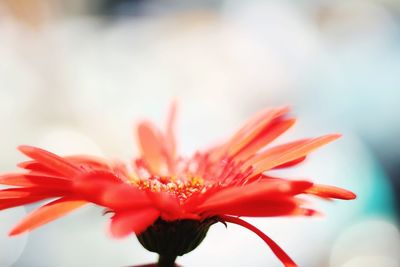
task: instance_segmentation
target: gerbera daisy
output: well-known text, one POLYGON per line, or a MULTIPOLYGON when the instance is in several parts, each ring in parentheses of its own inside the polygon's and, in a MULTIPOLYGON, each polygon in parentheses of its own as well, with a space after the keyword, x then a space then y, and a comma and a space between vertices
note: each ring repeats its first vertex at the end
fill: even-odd
POLYGON ((160 254, 158 266, 173 266, 176 258, 196 248, 204 238, 210 226, 217 222, 238 224, 252 231, 263 239, 285 266, 296 266, 292 259, 272 240, 261 231, 239 217, 304 216, 313 216, 318 212, 307 207, 301 197, 305 195, 312 195, 327 199, 354 199, 355 195, 349 191, 332 186, 320 185, 304 180, 292 180, 268 176, 268 171, 276 169, 289 168, 302 162, 310 152, 338 138, 339 134, 331 134, 315 138, 309 138, 269 147, 270 143, 293 125, 295 120, 288 115, 289 109, 285 107, 265 110, 257 114, 224 143, 206 150, 197 152, 192 157, 182 157, 177 154, 174 127, 176 108, 173 104, 168 117, 166 129, 162 131, 146 120, 137 126, 137 137, 141 155, 129 165, 90 156, 75 155, 62 157, 42 149, 30 146, 18 146, 19 150, 31 159, 17 165, 25 171, 0 175, 0 184, 13 186, 0 191, 0 209, 5 209, 50 199, 50 202, 33 211, 11 230, 10 236, 25 233, 67 214, 85 205, 92 203, 105 208, 107 213, 111 213, 110 233, 115 237, 124 237, 134 232, 144 248, 160 254))

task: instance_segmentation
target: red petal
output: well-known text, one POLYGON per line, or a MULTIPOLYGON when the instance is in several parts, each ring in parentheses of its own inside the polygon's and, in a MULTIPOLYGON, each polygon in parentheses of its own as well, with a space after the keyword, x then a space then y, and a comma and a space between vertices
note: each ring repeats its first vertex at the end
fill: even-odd
POLYGON ((247 201, 235 203, 231 205, 220 206, 220 207, 206 210, 206 213, 208 216, 222 214, 251 217, 264 217, 287 216, 298 215, 298 205, 294 199, 286 198, 278 198, 273 200, 271 199, 267 199, 255 201, 247 201))
POLYGON ((153 174, 160 174, 162 164, 164 163, 164 151, 161 134, 152 124, 147 122, 144 122, 138 125, 138 138, 139 146, 141 151, 141 155, 153 174))
POLYGON ((283 119, 283 115, 282 117, 277 118, 272 121, 262 129, 262 131, 250 142, 234 155, 232 156, 236 159, 245 159, 252 155, 270 143, 289 129, 295 123, 295 119, 283 119))
POLYGON ((114 215, 111 220, 111 224, 110 229, 113 236, 117 238, 121 238, 126 236, 133 232, 139 234, 145 230, 158 218, 160 213, 158 210, 151 208, 146 208, 146 209, 131 211, 119 212, 114 215))
POLYGON ((198 207, 199 211, 218 210, 239 205, 243 202, 251 202, 256 203, 261 200, 273 200, 278 197, 286 197, 301 193, 306 189, 312 186, 312 183, 307 181, 289 181, 276 179, 269 181, 264 181, 256 182, 243 186, 230 187, 219 191, 210 196, 203 204, 198 207))
POLYGON ((70 156, 65 156, 64 158, 75 165, 82 165, 97 170, 108 170, 111 168, 108 162, 104 159, 98 157, 86 155, 74 155, 70 156))
POLYGON ((62 188, 64 189, 67 188, 71 185, 71 181, 58 176, 46 175, 42 174, 26 173, 25 174, 19 173, 15 173, 9 174, 0 175, 0 184, 6 185, 21 186, 34 186, 62 188))
POLYGON ((41 201, 47 198, 47 196, 27 196, 27 197, 8 199, 1 199, 0 202, 0 210, 2 210, 19 206, 24 206, 22 205, 30 204, 36 202, 41 201))
POLYGON ((61 196, 67 193, 66 191, 62 190, 56 190, 47 188, 37 187, 26 187, 22 188, 11 188, 0 190, 0 199, 13 199, 22 198, 30 196, 42 196, 46 198, 61 196))
POLYGON ((300 158, 305 156, 322 146, 337 139, 341 136, 337 134, 332 134, 316 138, 300 140, 285 144, 269 149, 262 153, 256 156, 245 164, 244 168, 248 167, 249 165, 253 165, 255 175, 283 164, 300 158))
POLYGON ((313 209, 303 208, 298 205, 302 202, 295 199, 278 199, 274 201, 267 200, 256 202, 247 202, 241 203, 236 205, 228 206, 219 210, 212 210, 205 213, 208 217, 222 214, 229 215, 251 217, 261 217, 294 216, 316 216, 321 214, 313 209))
POLYGON ((125 184, 120 184, 122 185, 112 186, 105 189, 100 201, 101 205, 102 205, 116 211, 120 210, 133 209, 140 209, 151 206, 153 202, 151 202, 146 194, 135 187, 131 185, 125 184))
POLYGON ((102 205, 103 197, 104 193, 109 189, 122 184, 123 182, 117 177, 113 173, 105 171, 94 171, 92 172, 86 173, 79 176, 74 179, 73 184, 73 189, 76 194, 81 196, 85 199, 97 204, 102 205))
POLYGON ((295 166, 303 162, 307 157, 305 156, 300 158, 299 158, 288 162, 277 166, 272 169, 281 169, 295 166))
POLYGON ((168 220, 175 220, 179 218, 181 213, 179 203, 177 199, 173 196, 167 193, 161 192, 154 192, 148 191, 150 192, 147 192, 149 197, 156 208, 161 211, 161 212, 163 219, 168 220))
POLYGON ((55 171, 49 168, 40 163, 35 160, 31 160, 29 161, 25 161, 18 164, 17 165, 18 167, 34 172, 44 173, 49 174, 60 175, 61 173, 55 171))
MULTIPOLYGON (((165 143, 166 149, 168 153, 168 158, 172 161, 175 159, 176 155, 176 140, 174 130, 175 126, 176 116, 177 105, 175 101, 171 104, 171 105, 167 121, 165 143)), ((172 168, 173 170, 173 162, 169 163, 170 170, 172 168)))
POLYGON ((356 196, 353 192, 340 188, 332 186, 324 185, 319 185, 315 184, 310 188, 304 191, 306 192, 304 193, 311 194, 325 198, 331 198, 347 200, 351 200, 356 198, 356 196))
POLYGON ((274 109, 270 109, 259 114, 258 114, 252 118, 234 135, 229 143, 228 154, 233 155, 235 154, 243 148, 254 140, 263 130, 268 125, 275 119, 284 115, 289 112, 289 107, 284 107, 282 108, 274 109))
POLYGON ((63 174, 67 177, 72 178, 80 173, 80 169, 65 159, 52 153, 42 149, 30 146, 19 146, 18 148, 22 153, 44 165, 46 167, 56 172, 63 174))
POLYGON ((12 236, 20 234, 35 229, 40 226, 63 216, 78 208, 88 203, 85 201, 79 200, 72 198, 65 197, 49 203, 37 209, 31 213, 20 222, 17 226, 13 228, 9 235, 12 236))
POLYGON ((238 218, 229 216, 220 216, 223 221, 239 225, 244 227, 248 229, 256 234, 270 247, 273 252, 280 260, 284 265, 286 267, 295 267, 297 266, 295 262, 284 252, 282 248, 281 248, 270 238, 260 230, 254 226, 249 223, 242 220, 238 218))

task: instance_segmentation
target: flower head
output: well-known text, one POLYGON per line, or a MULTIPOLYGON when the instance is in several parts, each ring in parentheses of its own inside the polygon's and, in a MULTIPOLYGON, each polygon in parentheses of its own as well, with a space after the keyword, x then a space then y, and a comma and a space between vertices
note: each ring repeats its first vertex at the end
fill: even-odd
POLYGON ((16 235, 32 230, 85 205, 91 203, 104 207, 106 211, 112 213, 110 228, 113 237, 123 237, 135 232, 141 244, 151 251, 159 253, 164 262, 173 262, 175 258, 192 250, 203 240, 209 227, 216 222, 231 223, 240 225, 252 231, 262 238, 285 266, 296 266, 289 256, 273 241, 257 228, 238 217, 312 216, 318 213, 306 205, 301 196, 312 195, 327 199, 354 199, 355 195, 349 191, 331 186, 315 184, 306 180, 295 180, 273 177, 267 174, 270 170, 288 168, 301 163, 310 152, 338 138, 339 134, 332 134, 314 138, 303 139, 275 146, 269 144, 292 126, 295 120, 288 115, 289 109, 285 107, 265 110, 255 115, 224 143, 206 150, 197 152, 192 157, 182 157, 177 154, 174 126, 176 109, 174 104, 169 114, 166 129, 162 131, 146 120, 137 126, 137 136, 141 155, 130 164, 112 161, 89 156, 76 155, 62 157, 39 148, 28 146, 20 146, 19 150, 31 159, 17 165, 25 171, 0 175, 0 184, 13 186, 0 191, 0 209, 5 209, 49 199, 56 199, 40 207, 32 212, 11 230, 10 235, 16 235))

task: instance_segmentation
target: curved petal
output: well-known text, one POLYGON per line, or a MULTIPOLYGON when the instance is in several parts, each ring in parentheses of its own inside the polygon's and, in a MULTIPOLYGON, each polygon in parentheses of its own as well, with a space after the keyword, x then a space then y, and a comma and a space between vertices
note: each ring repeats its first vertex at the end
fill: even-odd
POLYGON ((18 225, 13 228, 9 234, 11 236, 17 235, 35 229, 40 226, 63 216, 67 214, 76 209, 81 207, 88 203, 85 201, 76 199, 74 198, 64 197, 49 203, 37 209, 31 213, 21 221, 18 225))
POLYGON ((305 193, 314 195, 325 198, 331 198, 347 200, 351 200, 356 198, 356 195, 352 192, 351 191, 336 187, 335 186, 323 185, 314 184, 310 189, 305 190, 305 193))
POLYGON ((173 162, 176 156, 176 141, 174 129, 175 129, 175 125, 177 109, 177 104, 175 100, 171 105, 168 115, 166 128, 165 143, 167 152, 168 152, 169 166, 171 173, 173 170, 173 162))
POLYGON ((13 173, 7 174, 0 175, 0 184, 6 185, 21 186, 37 186, 51 188, 63 188, 63 189, 67 188, 71 185, 71 181, 62 177, 58 176, 48 175, 43 174, 25 173, 13 173))
POLYGON ((263 128, 267 125, 273 120, 288 113, 290 111, 289 107, 280 107, 282 108, 267 109, 256 114, 245 123, 234 135, 231 139, 229 143, 230 149, 229 148, 230 153, 234 153, 248 143, 261 132, 263 128))
POLYGON ((238 218, 229 216, 221 216, 221 219, 225 222, 227 222, 239 225, 248 229, 256 234, 270 247, 273 252, 279 259, 283 264, 286 267, 297 267, 296 263, 285 253, 283 249, 278 246, 275 242, 260 230, 254 226, 247 222, 238 218))
POLYGON ((49 197, 45 196, 27 196, 25 197, 16 198, 8 199, 1 199, 0 202, 0 210, 21 206, 28 204, 29 204, 44 200, 45 199, 49 197))
POLYGON ((123 182, 119 179, 113 173, 105 171, 94 171, 86 173, 76 177, 73 181, 73 189, 74 193, 89 201, 97 204, 102 205, 103 197, 104 193, 109 189, 122 184, 123 182))
POLYGON ((45 150, 38 148, 30 146, 19 146, 18 148, 22 153, 44 165, 46 167, 58 173, 65 175, 67 177, 71 178, 79 174, 81 171, 79 168, 67 160, 59 156, 45 150))
POLYGON ((286 119, 282 116, 275 119, 265 126, 258 135, 245 146, 234 155, 235 160, 245 159, 252 155, 273 141, 293 126, 296 120, 294 119, 286 119))
POLYGON ((110 165, 106 160, 99 157, 88 155, 72 155, 70 156, 65 156, 64 158, 74 164, 92 168, 92 169, 99 170, 109 170, 111 169, 110 165))
POLYGON ((171 220, 175 220, 179 218, 181 214, 180 209, 179 203, 175 196, 169 194, 164 192, 156 192, 148 191, 147 194, 150 199, 155 207, 159 210, 160 210, 163 218, 164 219, 168 221, 171 220))
POLYGON ((17 166, 24 169, 32 172, 39 173, 55 175, 61 175, 61 173, 54 171, 54 170, 47 167, 35 160, 28 160, 30 161, 26 161, 18 163, 17 166))
POLYGON ((207 210, 206 214, 210 215, 214 215, 223 214, 240 216, 251 217, 268 217, 285 216, 300 215, 297 210, 299 209, 298 204, 294 199, 286 198, 280 199, 267 199, 256 201, 250 201, 240 202, 229 205, 222 206, 207 210))
POLYGON ((307 157, 305 156, 285 163, 277 166, 272 169, 282 169, 296 166, 303 162, 307 157))
POLYGON ((278 198, 287 197, 302 193, 306 189, 311 187, 312 183, 308 181, 289 181, 276 179, 269 181, 261 181, 242 186, 237 186, 231 187, 218 191, 206 199, 197 209, 200 212, 209 210, 222 209, 228 207, 234 207, 235 205, 239 205, 244 202, 251 202, 256 204, 258 201, 273 200, 278 198))
POLYGON ((110 228, 112 235, 117 238, 121 238, 126 236, 133 232, 139 234, 152 224, 159 216, 160 212, 153 208, 147 208, 139 210, 119 212, 114 215, 111 219, 111 223, 110 228))
POLYGON ((140 209, 151 206, 153 204, 148 197, 144 192, 139 190, 132 185, 124 184, 120 184, 122 185, 113 186, 105 189, 99 202, 104 206, 116 211, 120 210, 133 209, 140 209))
POLYGON ((165 153, 163 147, 161 134, 151 123, 147 122, 143 122, 139 124, 137 131, 138 135, 138 142, 141 152, 142 157, 146 163, 148 167, 153 174, 160 174, 161 169, 165 159, 164 157, 165 153))
POLYGON ((252 165, 254 167, 253 176, 268 170, 286 163, 303 157, 322 146, 323 146, 339 138, 342 135, 336 134, 331 134, 316 138, 300 140, 288 143, 271 148, 257 155, 252 159, 247 162, 244 167, 245 168, 252 165))
POLYGON ((60 196, 67 194, 68 194, 68 190, 58 190, 46 188, 38 187, 25 187, 21 188, 9 188, 1 190, 0 191, 0 199, 14 199, 26 197, 31 196, 43 196, 44 198, 48 198, 60 196))

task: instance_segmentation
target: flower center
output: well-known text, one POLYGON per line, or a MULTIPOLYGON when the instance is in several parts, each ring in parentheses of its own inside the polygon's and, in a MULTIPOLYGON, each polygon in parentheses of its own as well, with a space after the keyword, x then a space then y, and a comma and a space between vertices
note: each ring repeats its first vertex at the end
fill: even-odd
POLYGON ((150 190, 154 192, 166 192, 174 195, 180 200, 185 200, 191 195, 196 192, 201 192, 207 188, 204 181, 202 178, 195 176, 180 178, 172 176, 163 176, 161 177, 157 176, 153 176, 146 179, 137 179, 132 182, 141 189, 150 190))

